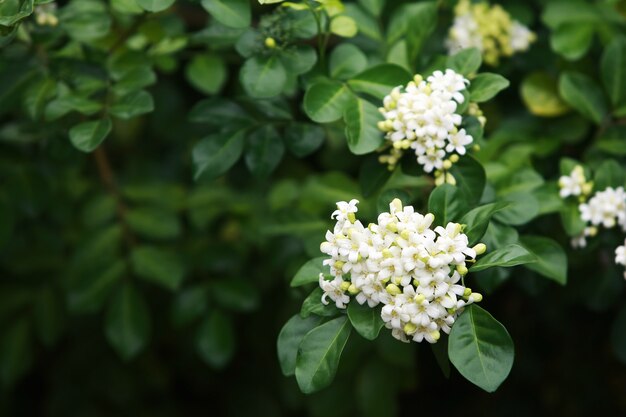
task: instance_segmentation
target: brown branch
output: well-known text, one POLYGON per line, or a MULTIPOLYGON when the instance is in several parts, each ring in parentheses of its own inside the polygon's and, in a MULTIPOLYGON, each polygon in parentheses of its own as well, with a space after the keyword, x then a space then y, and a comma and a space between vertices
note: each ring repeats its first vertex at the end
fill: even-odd
POLYGON ((117 216, 122 227, 124 238, 129 249, 136 245, 136 241, 135 237, 128 226, 126 219, 127 208, 124 203, 122 196, 116 183, 114 174, 103 146, 99 146, 93 153, 101 180, 104 186, 114 199, 115 199, 117 216))

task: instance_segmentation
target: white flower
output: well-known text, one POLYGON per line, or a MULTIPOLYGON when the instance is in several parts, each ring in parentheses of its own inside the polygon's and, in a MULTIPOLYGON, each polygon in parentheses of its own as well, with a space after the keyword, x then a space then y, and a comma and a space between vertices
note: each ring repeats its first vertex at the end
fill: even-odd
POLYGON ((319 275, 319 284, 324 292, 321 301, 324 305, 328 305, 329 303, 327 299, 329 296, 335 303, 337 308, 344 309, 346 305, 350 300, 349 296, 345 294, 345 290, 341 288, 344 282, 339 276, 330 281, 324 279, 323 273, 319 275))
POLYGON ((514 52, 521 51, 526 51, 529 47, 531 42, 534 41, 535 37, 534 33, 527 28, 527 27, 516 21, 513 21, 511 25, 510 32, 510 46, 514 52))
POLYGON ((591 184, 586 182, 586 180, 583 167, 577 164, 568 176, 561 176, 558 182, 560 189, 559 195, 560 193, 561 198, 565 198, 569 196, 579 196, 590 192, 591 184))
POLYGON ((329 304, 328 297, 340 308, 344 308, 351 299, 346 292, 354 296, 358 303, 372 308, 382 304, 381 317, 395 338, 407 342, 411 340, 419 342, 425 340, 433 344, 439 339, 441 331, 448 333, 461 309, 466 305, 482 300, 482 295, 470 291, 460 284, 461 274, 457 271, 467 271, 466 261, 476 258, 476 250, 468 246, 467 236, 461 232, 461 224, 449 223, 444 227, 439 226, 432 230, 434 215, 416 213, 411 206, 403 207, 399 199, 395 199, 390 205, 390 211, 378 215, 378 224, 370 224, 366 229, 356 218, 356 201, 337 203, 338 210, 332 215, 337 221, 333 232, 327 232, 325 241, 321 246, 321 251, 331 257, 323 261, 335 278, 326 281, 320 274, 319 284, 324 292, 322 303, 329 304))
POLYGON ((587 203, 579 204, 579 209, 581 213, 581 217, 584 221, 589 222, 595 226, 602 225, 606 228, 611 228, 618 224, 626 231, 626 193, 623 187, 613 188, 609 187, 603 191, 597 192, 587 203))
POLYGON ((412 149, 419 164, 423 166, 425 172, 442 169, 448 153, 455 152, 463 156, 466 152, 465 147, 473 142, 473 138, 463 129, 458 130, 462 122, 462 116, 456 113, 458 104, 463 103, 465 98, 462 92, 467 88, 469 81, 451 69, 436 71, 425 80, 419 75, 404 88, 396 87, 383 100, 383 106, 380 110, 386 120, 379 123, 379 128, 386 133, 385 137, 392 145, 391 153, 380 158, 382 162, 395 165, 404 150, 412 149))
MULTIPOLYGON (((624 245, 618 246, 615 251, 615 263, 621 265, 626 266, 626 241, 625 239, 624 245)), ((626 280, 626 270, 624 273, 624 277, 626 280)))

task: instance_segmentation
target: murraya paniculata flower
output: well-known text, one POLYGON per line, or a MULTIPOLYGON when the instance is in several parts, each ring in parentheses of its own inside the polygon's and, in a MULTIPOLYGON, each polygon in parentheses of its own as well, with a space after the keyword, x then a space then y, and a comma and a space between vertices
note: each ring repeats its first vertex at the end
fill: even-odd
POLYGON ((44 4, 36 6, 34 10, 35 19, 38 25, 43 26, 57 26, 59 21, 56 15, 57 7, 56 3, 52 3, 44 4))
POLYGON ((527 50, 532 42, 536 40, 536 35, 526 27, 517 21, 513 20, 507 12, 499 5, 490 6, 487 2, 472 3, 468 0, 460 0, 455 9, 455 17, 446 42, 449 53, 453 54, 462 49, 474 47, 480 50, 486 63, 493 66, 498 65, 501 56, 512 56, 514 53, 527 50))
POLYGON ((414 211, 412 206, 403 206, 399 199, 394 199, 390 205, 390 211, 379 214, 377 223, 371 223, 366 227, 356 217, 358 201, 340 202, 331 217, 337 221, 333 230, 328 232, 320 250, 330 257, 323 262, 330 268, 330 281, 321 273, 318 283, 324 292, 321 301, 325 304, 332 302, 339 308, 345 308, 350 301, 365 304, 372 308, 382 304, 381 317, 395 338, 406 342, 410 341, 435 343, 440 337, 440 332, 449 333, 456 318, 466 305, 483 300, 481 295, 464 286, 462 278, 468 272, 467 265, 486 250, 484 243, 469 248, 467 236, 462 233, 462 225, 455 223, 433 227, 434 215, 430 213, 423 215, 414 211))
MULTIPOLYGON (((449 68, 445 72, 436 71, 426 79, 418 75, 404 87, 396 87, 383 99, 383 106, 379 109, 385 119, 378 124, 379 129, 385 132, 385 137, 391 146, 390 154, 379 157, 381 162, 389 164, 389 168, 393 169, 406 150, 411 150, 415 154, 417 162, 428 173, 435 171, 438 175, 444 170, 449 169, 454 162, 458 161, 459 155, 465 155, 467 146, 473 142, 473 138, 460 126, 463 120, 461 115, 457 113, 457 107, 465 101, 464 93, 470 81, 449 68)), ((475 105, 473 110, 476 114, 479 110, 475 105)))
POLYGON ((581 197, 583 202, 591 192, 593 187, 593 182, 587 180, 585 176, 584 170, 581 165, 576 165, 569 175, 560 176, 558 183, 560 189, 559 193, 561 198, 566 198, 570 196, 581 197))
POLYGON ((578 206, 583 220, 595 226, 602 226, 606 228, 611 228, 617 225, 621 227, 623 231, 626 231, 626 193, 623 187, 613 188, 608 186, 604 191, 596 192, 593 196, 587 203, 583 203, 578 206))

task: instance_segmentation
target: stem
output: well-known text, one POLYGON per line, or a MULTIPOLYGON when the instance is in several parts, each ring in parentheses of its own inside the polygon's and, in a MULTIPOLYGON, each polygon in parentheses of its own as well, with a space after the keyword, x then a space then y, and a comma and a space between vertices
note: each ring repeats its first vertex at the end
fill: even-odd
POLYGON ((106 152, 103 146, 99 146, 94 152, 94 156, 100 178, 104 186, 112 197, 115 199, 117 216, 122 226, 123 233, 126 244, 130 248, 136 245, 136 240, 129 228, 126 222, 126 216, 127 210, 118 187, 116 183, 115 176, 112 169, 106 152))

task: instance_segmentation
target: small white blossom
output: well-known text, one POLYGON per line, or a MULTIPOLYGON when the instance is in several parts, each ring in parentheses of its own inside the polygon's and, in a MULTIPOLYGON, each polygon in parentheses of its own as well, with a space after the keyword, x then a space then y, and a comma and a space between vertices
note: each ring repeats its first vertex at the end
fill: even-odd
POLYGON ((566 198, 569 196, 577 196, 586 195, 590 193, 592 187, 592 183, 586 180, 583 167, 579 165, 576 165, 569 175, 563 176, 560 177, 558 182, 560 189, 559 193, 561 198, 566 198))
POLYGON ((606 228, 611 228, 617 225, 621 226, 622 230, 626 231, 626 193, 623 187, 614 188, 609 187, 603 191, 597 192, 587 203, 579 204, 579 209, 581 213, 581 218, 585 221, 590 223, 595 226, 603 225, 606 228))
POLYGON ((477 254, 475 249, 468 247, 468 237, 461 232, 461 225, 453 223, 431 229, 435 215, 417 213, 412 206, 403 207, 397 198, 390 205, 390 211, 378 215, 378 223, 364 227, 355 217, 357 201, 339 202, 333 216, 337 221, 333 232, 328 231, 320 249, 331 258, 324 260, 334 278, 328 281, 320 274, 319 284, 324 292, 322 302, 327 305, 329 297, 339 308, 345 308, 352 294, 359 304, 366 304, 372 308, 382 304, 381 317, 395 338, 406 342, 410 341, 435 343, 440 337, 440 332, 449 333, 458 314, 467 305, 481 300, 482 296, 467 289, 459 283, 462 277, 458 270, 467 272, 466 261, 474 259, 477 254))

